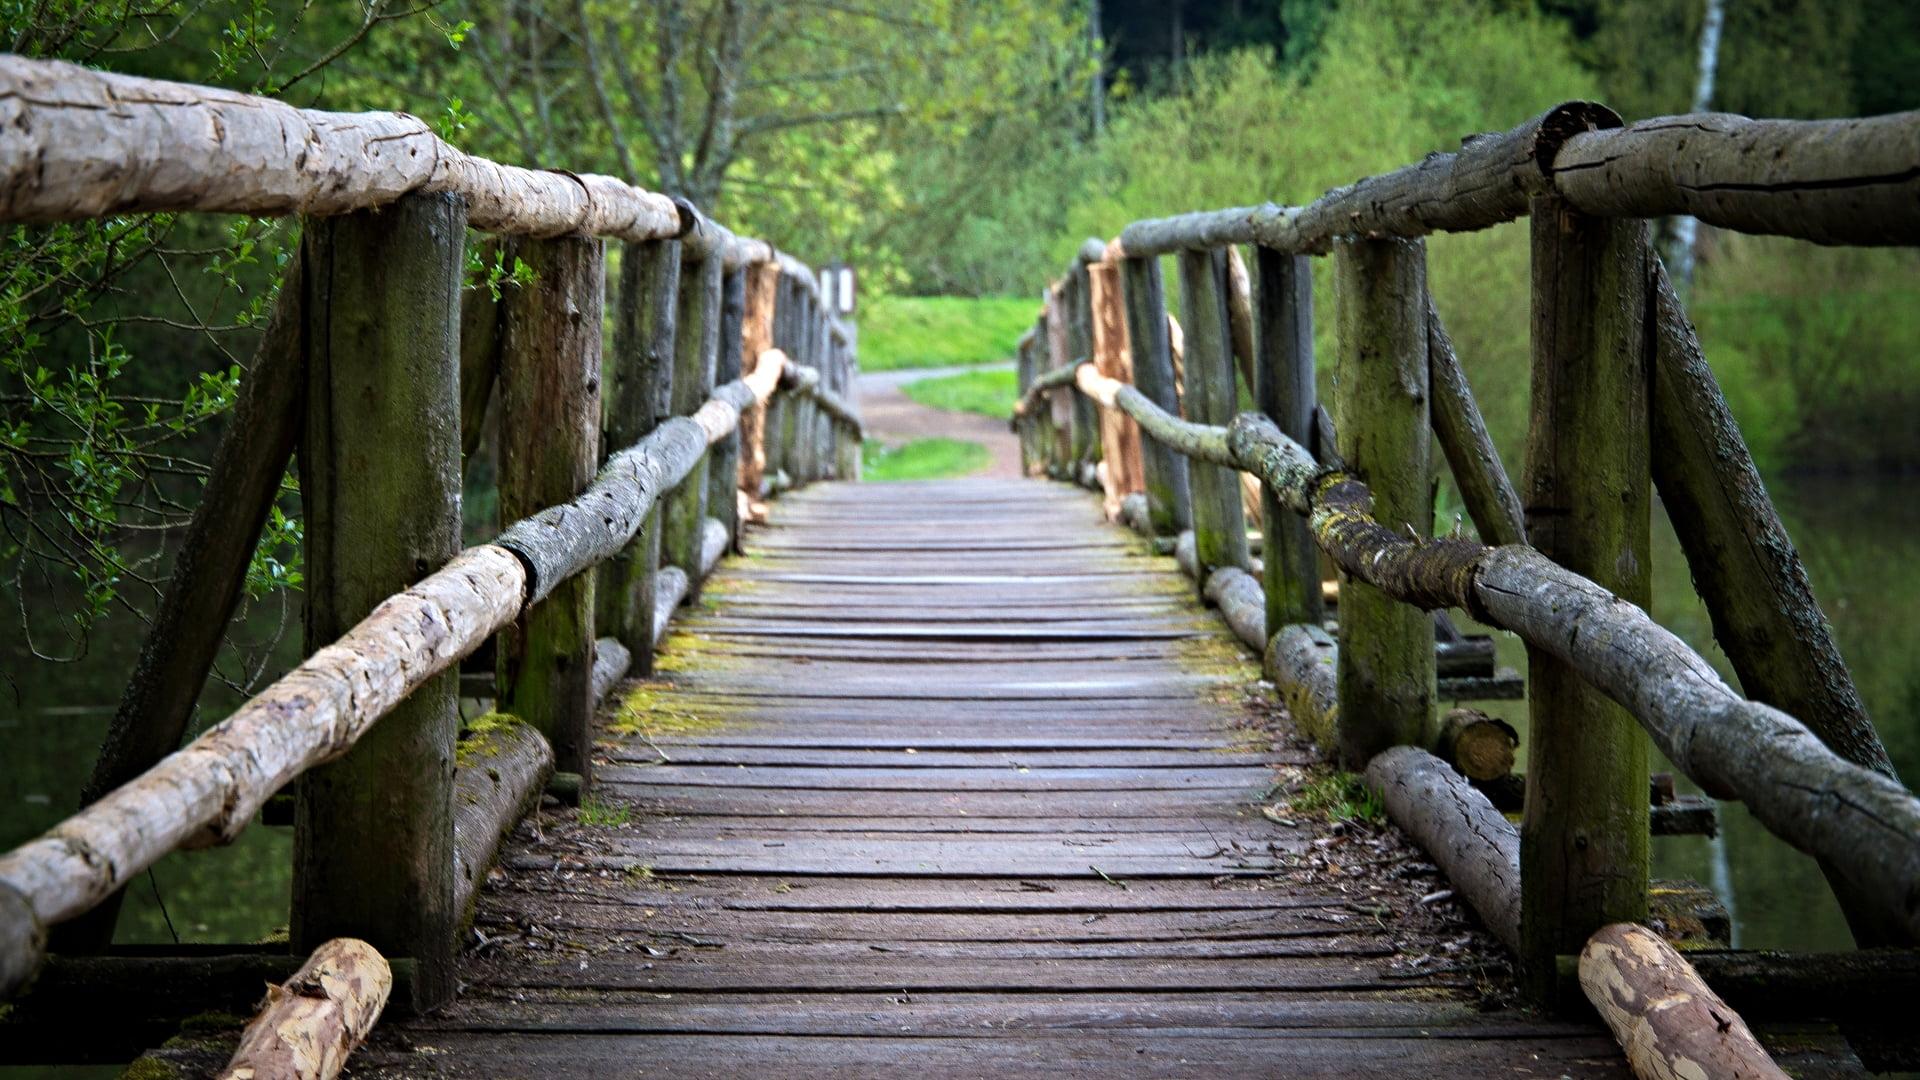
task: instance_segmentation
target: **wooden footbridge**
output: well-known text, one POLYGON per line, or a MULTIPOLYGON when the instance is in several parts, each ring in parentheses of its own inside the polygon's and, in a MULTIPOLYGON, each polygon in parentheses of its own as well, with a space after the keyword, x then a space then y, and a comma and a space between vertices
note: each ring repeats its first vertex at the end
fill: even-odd
POLYGON ((1761 121, 1707 114, 1630 123, 1580 102, 1296 207, 1262 205, 1138 223, 1081 249, 1020 347, 1023 480, 856 485, 860 463, 853 331, 840 320, 834 280, 677 202, 609 177, 519 169, 463 155, 410 115, 316 113, 231 93, 0 56, 0 221, 43 222, 155 211, 305 215, 303 235, 82 810, 0 861, 0 1062, 137 1061, 129 1075, 324 1076, 377 1076, 796 1075, 1817 1076, 1913 1065, 1909 1004, 1920 980, 1920 805, 1893 773, 1649 239, 1645 218, 1688 213, 1719 227, 1853 245, 1920 243, 1920 113, 1856 121, 1761 121), (1649 744, 1714 799, 1734 800, 1824 868, 1863 948, 1839 955, 1759 955, 1713 947, 1714 911, 1648 879, 1649 836, 1712 822, 1649 780, 1649 744), (1507 479, 1425 284, 1423 236, 1529 217, 1533 236, 1533 420, 1520 484, 1507 479), (118 892, 167 852, 226 841, 259 818, 296 836, 288 940, 193 950, 114 947, 118 892), (180 745, 279 479, 297 448, 307 533, 307 659, 208 732, 180 745), (1647 617, 1648 510, 1657 487, 1741 688, 1647 617), (1525 640, 1529 736, 1523 777, 1502 724, 1437 704, 1521 693, 1449 610, 1525 640), (492 543, 460 547, 460 476, 479 454, 497 457, 502 530, 492 543), (1330 256, 1338 301, 1332 400, 1316 397, 1313 257, 1330 256), (483 261, 520 259, 532 272, 517 288, 462 288, 471 230, 483 261), (1434 534, 1436 458, 1462 494, 1473 529, 1434 534), (1326 808, 1373 799, 1391 824, 1326 808), (1161 256, 1179 270, 1170 320, 1161 256))

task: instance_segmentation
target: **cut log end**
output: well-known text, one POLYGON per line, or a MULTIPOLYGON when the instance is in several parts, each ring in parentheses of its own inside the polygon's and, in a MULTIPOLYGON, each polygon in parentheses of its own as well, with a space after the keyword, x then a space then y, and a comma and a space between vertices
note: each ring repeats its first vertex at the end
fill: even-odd
POLYGON ((1517 731, 1506 721, 1473 708, 1455 708, 1447 713, 1441 722, 1434 753, 1471 780, 1486 781, 1505 776, 1513 769, 1518 741, 1517 731))
POLYGON ((1624 1048, 1633 1072, 1643 1079, 1676 1077, 1736 1077, 1745 1080, 1783 1080, 1788 1075, 1774 1063, 1736 1012, 1708 987, 1695 970, 1677 951, 1646 928, 1626 922, 1604 926, 1588 940, 1578 964, 1580 985, 1624 1048))
POLYGON ((221 1080, 320 1080, 338 1075, 352 1051, 364 1041, 380 1015, 392 990, 392 973, 386 960, 369 943, 351 938, 337 938, 322 944, 288 982, 270 987, 262 1009, 242 1034, 238 1049, 221 1075, 221 1080))

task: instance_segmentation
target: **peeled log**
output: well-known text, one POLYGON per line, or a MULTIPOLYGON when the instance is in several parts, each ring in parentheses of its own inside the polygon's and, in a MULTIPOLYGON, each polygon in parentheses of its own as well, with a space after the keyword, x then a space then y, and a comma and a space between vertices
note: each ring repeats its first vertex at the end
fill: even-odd
POLYGON ((363 1042, 375 1024, 392 990, 392 975, 388 963, 370 944, 353 938, 335 938, 317 948, 307 963, 284 984, 269 987, 264 1007, 243 1032, 239 1046, 220 1078, 224 1080, 327 1080, 339 1074, 353 1050, 363 1042))
POLYGON ((1367 786, 1379 796, 1390 819, 1423 848, 1480 917, 1487 928, 1512 950, 1519 950, 1520 907, 1518 830, 1482 794, 1445 762, 1418 748, 1398 745, 1375 756, 1365 770, 1367 786))
POLYGON ((1646 1080, 1687 1080, 1699 1078, 1751 1080, 1785 1080, 1788 1074, 1777 1067, 1739 1016, 1717 996, 1678 952, 1648 929, 1629 922, 1604 926, 1589 939, 1578 960, 1581 986, 1619 1041, 1636 1076, 1646 1080))
POLYGON ((457 745, 455 759, 453 842, 455 862, 454 908, 463 927, 470 919, 478 890, 505 837, 536 804, 554 768, 554 754, 548 742, 534 727, 510 715, 490 713, 466 724, 467 735, 457 745))
POLYGON ((1457 708, 1448 712, 1442 719, 1434 753, 1471 780, 1486 781, 1505 776, 1512 770, 1518 741, 1517 731, 1505 721, 1473 708, 1457 708))

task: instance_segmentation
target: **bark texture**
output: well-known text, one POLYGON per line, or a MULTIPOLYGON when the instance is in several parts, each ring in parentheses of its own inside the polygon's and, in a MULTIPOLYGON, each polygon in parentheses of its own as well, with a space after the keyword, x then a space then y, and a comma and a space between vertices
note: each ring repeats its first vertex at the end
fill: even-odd
POLYGON ((450 193, 466 198, 471 226, 484 231, 543 237, 582 235, 644 240, 678 236, 683 224, 671 200, 606 176, 518 168, 467 155, 436 137, 427 121, 402 113, 334 113, 306 110, 233 91, 101 72, 58 61, 0 55, 0 220, 53 221, 159 211, 328 216, 385 206, 410 193, 450 193))
POLYGON ((1223 618, 1241 641, 1257 652, 1264 651, 1266 640, 1265 599, 1259 581, 1250 574, 1236 567, 1223 567, 1212 571, 1205 584, 1204 596, 1218 608, 1223 618))
MULTIPOLYGON (((1147 400, 1165 412, 1177 415, 1179 410, 1178 378, 1175 372, 1161 270, 1157 258, 1129 259, 1123 263, 1124 299, 1134 385, 1147 400)), ((1158 439, 1146 438, 1141 445, 1144 490, 1147 497, 1147 512, 1153 535, 1170 537, 1191 526, 1189 483, 1186 458, 1158 439)))
MULTIPOLYGON (((300 460, 305 533, 305 649, 316 656, 390 597, 444 564, 460 551, 460 427, 458 338, 466 218, 459 200, 448 196, 410 196, 391 207, 308 223, 300 254, 306 283, 306 414, 300 460)), ((453 921, 450 843, 452 756, 458 726, 457 675, 448 672, 414 689, 336 761, 302 775, 296 801, 290 934, 294 949, 307 950, 347 933, 362 937, 384 952, 420 961, 414 1004, 428 1009, 452 996, 453 921)))
MULTIPOLYGON (((1459 360, 1429 296, 1427 308, 1432 426, 1468 513, 1481 539, 1491 545, 1526 543, 1522 505, 1487 430, 1459 360)), ((1305 440, 1289 431, 1298 442, 1305 440)))
MULTIPOLYGON (((1101 263, 1088 266, 1092 321, 1093 363, 1102 374, 1124 383, 1133 383, 1132 360, 1119 266, 1101 263)), ((1131 494, 1146 491, 1140 433, 1134 420, 1116 408, 1106 407, 1099 412, 1103 464, 1103 493, 1108 520, 1118 520, 1122 501, 1131 494)))
POLYGON ((471 922, 478 893, 504 839, 537 804, 554 769, 554 753, 546 739, 534 727, 511 715, 491 712, 465 724, 466 731, 457 748, 454 781, 453 845, 455 910, 463 927, 471 922))
POLYGON ((1338 726, 1337 645, 1333 637, 1317 624, 1285 625, 1272 635, 1265 652, 1264 671, 1274 682, 1297 728, 1325 751, 1332 751, 1338 726))
MULTIPOLYGON (((1378 524, 1413 537, 1432 535, 1425 249, 1420 240, 1342 240, 1335 248, 1338 361, 1335 402, 1341 436, 1340 453, 1372 490, 1372 514, 1378 524)), ((1339 627, 1340 761, 1356 771, 1389 746, 1418 743, 1432 713, 1435 675, 1430 619, 1383 594, 1363 577, 1342 585, 1339 627)))
MULTIPOLYGON (((1203 424, 1225 424, 1237 408, 1227 295, 1227 266, 1224 251, 1182 253, 1179 257, 1180 308, 1186 339, 1183 407, 1188 418, 1203 424)), ((1248 557, 1239 484, 1232 470, 1201 460, 1188 462, 1194 530, 1201 583, 1213 569, 1224 566, 1245 567, 1248 557)))
MULTIPOLYGON (((1651 256, 1645 223, 1596 219, 1573 211, 1557 198, 1536 199, 1532 219, 1532 393, 1523 498, 1529 542, 1538 552, 1644 609, 1650 602, 1649 369, 1646 292, 1651 256)), ((1650 850, 1647 817, 1647 744, 1629 716, 1583 673, 1549 650, 1530 644, 1528 792, 1522 826, 1526 949, 1522 958, 1541 992, 1553 977, 1554 956, 1574 954, 1601 925, 1645 919, 1650 850)))
POLYGON ((1520 841, 1517 831, 1476 788, 1444 762, 1421 749, 1401 745, 1380 753, 1368 765, 1365 773, 1368 787, 1379 795, 1389 817, 1428 853, 1490 931, 1516 952, 1520 945, 1520 841))
POLYGON ((219 1075, 220 1080, 330 1080, 341 1072, 349 1056, 368 1036, 387 1002, 393 983, 391 968, 378 951, 362 940, 342 937, 323 943, 300 970, 284 984, 269 986, 261 1012, 247 1025, 232 1059, 219 1075))
POLYGON ((1788 1074, 1777 1067, 1738 1014, 1713 992, 1681 954, 1650 930, 1632 923, 1615 923, 1596 931, 1579 955, 1579 981, 1585 993, 1619 1041, 1636 1076, 1644 1080, 1686 1080, 1693 1077, 1738 1080, 1786 1080, 1788 1074))
POLYGON ((1644 120, 1615 130, 1579 134, 1567 140, 1551 159, 1556 193, 1586 214, 1654 219, 1683 213, 1715 226, 1744 232, 1791 236, 1826 244, 1905 245, 1920 243, 1920 111, 1866 118, 1834 120, 1755 120, 1731 114, 1701 113, 1644 120))
MULTIPOLYGON (((1311 262, 1305 257, 1259 249, 1257 253, 1255 371, 1252 389, 1256 407, 1290 437, 1304 444, 1310 439, 1313 411, 1316 401, 1311 262)), ((1323 622, 1319 553, 1303 520, 1282 510, 1275 494, 1263 484, 1259 486, 1259 517, 1263 538, 1263 570, 1267 625, 1276 627, 1296 623, 1323 622)))

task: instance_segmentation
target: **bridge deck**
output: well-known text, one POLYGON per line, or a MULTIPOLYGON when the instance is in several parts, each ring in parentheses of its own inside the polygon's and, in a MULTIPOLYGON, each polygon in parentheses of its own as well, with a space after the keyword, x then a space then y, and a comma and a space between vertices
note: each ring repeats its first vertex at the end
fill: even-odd
POLYGON ((483 899, 461 1001, 433 1018, 386 1026, 356 1065, 356 1075, 558 1076, 867 1073, 913 1068, 948 1074, 1625 1075, 1617 1046, 1603 1031, 1481 1008, 1476 943, 1445 902, 1418 903, 1441 886, 1415 851, 1391 833, 1261 813, 1259 799, 1309 759, 1250 702, 1258 669, 1181 580, 1072 490, 1039 482, 821 486, 784 499, 748 558, 731 560, 666 647, 661 682, 630 686, 609 714, 597 796, 578 823, 556 813, 523 828, 483 899))

